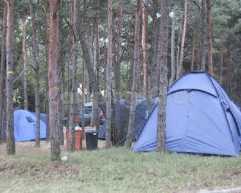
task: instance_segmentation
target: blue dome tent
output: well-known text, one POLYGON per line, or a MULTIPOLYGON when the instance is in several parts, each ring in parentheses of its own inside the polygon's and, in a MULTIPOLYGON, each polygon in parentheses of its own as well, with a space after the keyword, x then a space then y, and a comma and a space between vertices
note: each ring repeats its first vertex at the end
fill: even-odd
MULTIPOLYGON (((35 136, 36 118, 35 113, 30 112, 25 110, 16 110, 14 113, 14 131, 15 141, 28 141, 35 140, 35 136)), ((46 118, 45 114, 42 114, 41 112, 40 119, 40 138, 42 139, 46 138, 46 124, 44 121, 46 118)))
MULTIPOLYGON (((241 113, 237 106, 232 102, 218 82, 212 78, 208 73, 191 73, 184 76, 173 84, 168 91, 166 111, 166 146, 167 150, 173 152, 190 153, 205 154, 220 155, 235 156, 239 155, 240 149, 241 117, 241 113)), ((157 105, 144 127, 143 131, 137 141, 133 146, 133 151, 137 152, 148 151, 152 151, 156 149, 157 141, 157 131, 158 106, 157 105)))

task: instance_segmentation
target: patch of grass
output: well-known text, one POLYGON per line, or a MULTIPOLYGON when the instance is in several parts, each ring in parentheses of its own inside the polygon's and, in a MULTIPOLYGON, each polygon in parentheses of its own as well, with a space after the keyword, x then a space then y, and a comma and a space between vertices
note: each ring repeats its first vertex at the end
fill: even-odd
POLYGON ((0 156, 0 193, 10 193, 14 192, 23 193, 40 193, 44 192, 49 193, 155 193, 160 192, 164 193, 183 192, 195 192, 195 190, 212 187, 229 187, 241 185, 241 159, 239 158, 204 156, 185 155, 179 154, 171 154, 147 153, 139 154, 131 152, 123 148, 114 148, 107 150, 101 150, 89 152, 85 151, 73 153, 63 153, 69 157, 67 162, 59 164, 48 162, 49 158, 47 154, 41 154, 19 155, 12 157, 0 156))

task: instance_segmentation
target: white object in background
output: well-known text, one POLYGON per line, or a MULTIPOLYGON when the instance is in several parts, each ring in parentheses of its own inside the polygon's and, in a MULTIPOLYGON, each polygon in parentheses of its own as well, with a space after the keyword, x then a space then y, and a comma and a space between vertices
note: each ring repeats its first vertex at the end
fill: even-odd
POLYGON ((61 159, 61 161, 68 161, 68 157, 66 156, 62 156, 61 159))

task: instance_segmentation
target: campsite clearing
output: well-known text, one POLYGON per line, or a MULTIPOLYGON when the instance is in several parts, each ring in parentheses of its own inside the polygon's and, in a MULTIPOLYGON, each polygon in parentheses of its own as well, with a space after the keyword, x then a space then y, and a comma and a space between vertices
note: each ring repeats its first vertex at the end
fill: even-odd
POLYGON ((128 192, 135 193, 152 193, 197 192, 202 189, 212 189, 216 187, 232 188, 241 185, 241 158, 235 157, 197 156, 192 155, 174 154, 168 154, 161 155, 158 153, 144 153, 140 154, 131 152, 123 148, 113 148, 108 150, 88 151, 77 152, 72 154, 64 152, 63 155, 68 157, 66 162, 59 164, 49 162, 48 148, 48 144, 43 141, 41 149, 34 148, 32 144, 25 143, 21 144, 17 144, 17 156, 6 156, 4 152, 4 146, 0 144, 0 193, 10 193, 14 192, 23 193, 40 193, 44 192, 53 193, 107 193, 124 193, 128 192))

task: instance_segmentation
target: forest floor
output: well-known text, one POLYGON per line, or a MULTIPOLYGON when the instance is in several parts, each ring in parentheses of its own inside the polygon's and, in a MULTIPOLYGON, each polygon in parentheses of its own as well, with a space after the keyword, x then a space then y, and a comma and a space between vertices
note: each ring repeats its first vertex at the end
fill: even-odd
POLYGON ((224 188, 233 188, 241 186, 241 158, 202 156, 175 154, 144 153, 140 154, 134 153, 122 148, 112 148, 108 150, 103 149, 95 151, 84 151, 73 153, 63 152, 62 156, 68 157, 67 161, 60 163, 51 163, 49 160, 49 146, 46 142, 42 142, 41 148, 35 148, 32 143, 25 143, 17 144, 17 153, 14 157, 5 155, 5 146, 0 144, 0 192, 3 193, 103 193, 177 193, 206 192, 201 190, 205 189, 224 188))

